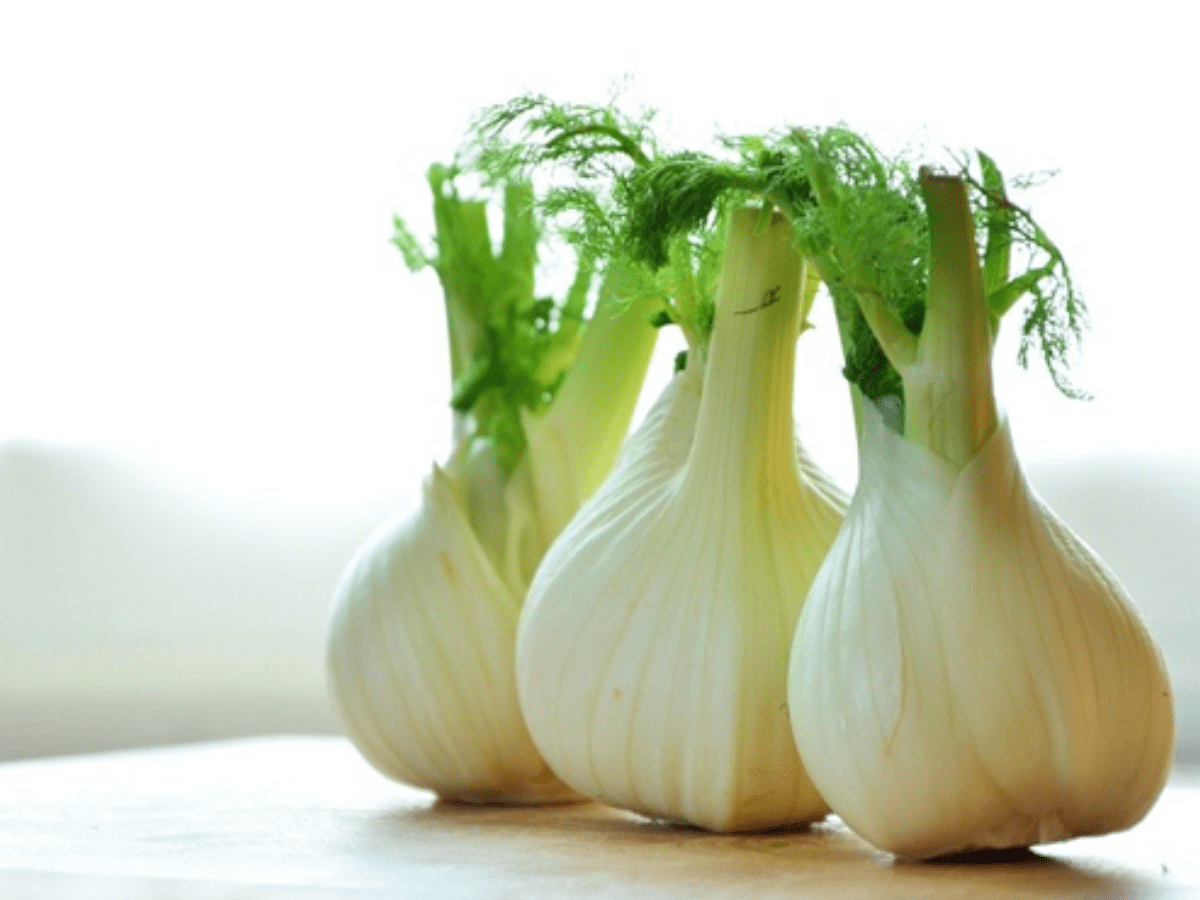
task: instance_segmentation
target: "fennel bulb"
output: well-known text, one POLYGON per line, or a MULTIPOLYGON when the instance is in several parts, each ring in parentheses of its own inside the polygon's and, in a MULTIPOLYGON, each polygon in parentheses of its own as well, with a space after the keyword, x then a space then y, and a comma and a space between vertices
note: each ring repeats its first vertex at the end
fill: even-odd
MULTIPOLYGON (((536 240, 530 191, 519 185, 506 191, 505 238, 499 256, 493 256, 482 203, 458 200, 436 168, 432 173, 438 234, 437 271, 445 289, 459 442, 445 468, 434 466, 415 515, 396 515, 369 538, 348 565, 336 589, 327 650, 330 692, 349 738, 372 765, 389 776, 453 799, 480 802, 536 803, 580 799, 551 773, 529 737, 518 705, 514 672, 515 628, 525 593, 542 553, 611 467, 629 424, 655 340, 647 303, 631 295, 617 267, 609 266, 595 312, 580 334, 573 333, 572 306, 580 314, 590 272, 583 266, 565 306, 558 310, 559 332, 548 330, 545 303, 532 295, 536 240)), ((402 250, 415 257, 412 239, 403 234, 402 250)))
POLYGON ((721 831, 762 829, 819 819, 828 809, 804 772, 791 735, 786 706, 787 653, 804 594, 840 524, 845 500, 810 465, 798 463, 792 409, 795 344, 810 295, 802 296, 803 266, 786 221, 776 215, 762 233, 756 233, 757 210, 733 212, 716 297, 715 323, 703 369, 695 348, 640 430, 631 438, 611 475, 550 548, 538 570, 519 620, 516 669, 519 697, 532 738, 553 771, 571 788, 610 805, 721 831))
MULTIPOLYGON (((920 182, 928 217, 929 276, 923 328, 914 336, 871 296, 858 302, 903 383, 904 422, 891 421, 860 394, 860 480, 844 525, 817 576, 796 628, 788 698, 798 748, 816 787, 848 825, 876 846, 904 856, 923 858, 972 849, 1015 847, 1128 828, 1145 815, 1166 782, 1174 743, 1171 696, 1162 658, 1116 577, 1039 499, 1024 477, 993 395, 990 356, 1002 290, 985 291, 966 188, 961 179, 922 172, 920 182)), ((1007 278, 1007 244, 1001 266, 985 275, 994 288, 1007 278)), ((988 264, 996 261, 995 244, 989 241, 988 264)))

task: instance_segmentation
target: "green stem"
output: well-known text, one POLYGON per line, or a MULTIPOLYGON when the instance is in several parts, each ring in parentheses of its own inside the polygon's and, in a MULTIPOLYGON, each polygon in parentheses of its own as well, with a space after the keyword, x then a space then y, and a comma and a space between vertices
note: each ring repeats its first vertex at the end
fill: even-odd
POLYGON ((955 466, 964 466, 995 430, 998 420, 992 381, 989 312, 981 274, 973 220, 965 184, 959 177, 935 175, 926 169, 919 174, 930 226, 930 274, 926 312, 914 362, 899 368, 905 390, 905 434, 955 466))
POLYGON ((803 316, 803 258, 792 248, 793 234, 785 214, 775 214, 764 232, 757 232, 758 210, 746 209, 732 213, 716 300, 715 321, 707 359, 703 394, 688 469, 688 485, 710 493, 725 483, 751 497, 772 496, 775 486, 796 477, 792 405, 796 341, 803 316))
POLYGON ((1016 299, 993 304, 993 298, 999 299, 1000 292, 1009 283, 1014 212, 1005 195, 1004 182, 999 169, 989 155, 980 151, 976 153, 980 164, 983 188, 986 193, 985 210, 986 235, 983 270, 984 291, 991 308, 990 331, 994 342, 1001 318, 1016 299))
POLYGON ((668 264, 673 276, 674 305, 677 312, 677 324, 684 336, 689 353, 700 353, 707 341, 708 334, 701 334, 698 319, 700 304, 700 294, 693 267, 686 234, 679 234, 669 244, 668 264))
POLYGON ((564 130, 546 143, 546 148, 553 148, 581 135, 599 135, 611 139, 613 143, 612 149, 623 153, 631 159, 635 164, 642 165, 648 163, 649 159, 639 145, 616 127, 601 125, 583 125, 573 128, 564 130))
POLYGON ((551 405, 535 427, 552 427, 565 437, 573 461, 575 486, 580 499, 591 495, 607 474, 625 437, 640 393, 658 332, 648 322, 659 301, 654 298, 629 296, 633 280, 615 264, 611 264, 601 285, 596 311, 585 327, 576 357, 551 405))
POLYGON ((584 328, 574 360, 548 409, 524 418, 527 440, 525 453, 514 470, 498 486, 484 460, 471 459, 493 503, 504 510, 502 520, 491 517, 492 528, 484 535, 485 517, 476 513, 473 519, 488 552, 509 585, 519 596, 524 594, 547 548, 609 473, 627 433, 651 357, 657 333, 648 320, 659 301, 654 298, 637 298, 628 296, 629 280, 610 263, 593 316, 584 328), (499 488, 503 499, 495 496, 494 488, 499 488))
MULTIPOLYGON (((468 258, 461 249, 449 260, 439 260, 436 270, 443 287, 445 300, 452 382, 458 378, 477 352, 484 333, 479 322, 483 299, 475 295, 477 286, 474 279, 464 276, 464 268, 472 275, 484 261, 468 258)), ((443 247, 449 246, 451 240, 459 240, 466 244, 458 235, 467 234, 474 236, 471 242, 487 249, 488 237, 485 202, 459 202, 456 212, 459 218, 456 235, 452 238, 447 234, 448 228, 439 227, 438 238, 443 247)))
POLYGON ((854 291, 860 309, 889 363, 898 371, 903 371, 917 360, 919 349, 919 341, 896 312, 888 306, 882 297, 873 289, 859 289, 854 291))
MULTIPOLYGON (((439 253, 434 265, 443 289, 450 361, 452 388, 475 358, 484 339, 481 311, 486 301, 479 294, 479 274, 483 266, 491 264, 491 253, 486 214, 486 204, 481 201, 465 201, 443 194, 440 168, 433 167, 430 177, 434 190, 434 212, 439 253)), ((453 440, 456 445, 473 431, 473 422, 470 414, 456 411, 453 418, 453 440)))
MULTIPOLYGON (((535 197, 533 187, 528 182, 513 182, 506 183, 504 193, 504 218, 502 248, 497 261, 501 270, 512 279, 522 301, 533 297, 534 291, 534 279, 538 248, 539 228, 534 212, 535 197)), ((486 219, 484 227, 486 234, 486 219)))

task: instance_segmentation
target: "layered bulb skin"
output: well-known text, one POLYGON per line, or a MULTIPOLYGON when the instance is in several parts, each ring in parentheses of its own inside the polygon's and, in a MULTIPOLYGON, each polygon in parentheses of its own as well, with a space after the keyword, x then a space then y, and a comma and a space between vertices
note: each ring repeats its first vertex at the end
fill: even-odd
POLYGON ((839 816, 869 842, 903 857, 926 858, 979 849, 1020 847, 1129 828, 1146 814, 1166 782, 1173 750, 1172 700, 1163 660, 1116 576, 1039 499, 1021 471, 1007 423, 996 406, 990 354, 996 331, 985 295, 967 188, 963 179, 922 170, 920 176, 930 234, 929 278, 923 328, 899 355, 904 394, 904 422, 885 423, 881 410, 858 393, 860 479, 843 527, 813 585, 795 634, 788 697, 797 744, 814 781, 839 816))
POLYGON ((797 629, 790 672, 789 700, 797 744, 814 783, 845 822, 870 843, 904 857, 927 858, 976 849, 1019 847, 1129 828, 1145 815, 1167 781, 1173 750, 1172 700, 1163 660, 1116 576, 1038 498, 1021 471, 1005 421, 962 468, 953 465, 889 427, 873 404, 863 401, 859 483, 844 525, 813 585, 797 629))
POLYGON ((350 561, 336 589, 327 647, 328 685, 345 732, 370 764, 392 779, 433 791, 447 799, 483 803, 554 803, 581 799, 551 773, 532 743, 518 707, 513 664, 516 625, 522 597, 505 579, 473 529, 467 514, 471 495, 448 471, 436 466, 424 485, 421 505, 414 515, 399 515, 384 523, 350 561))
POLYGON ((517 697, 514 662, 517 620, 533 574, 548 546, 612 467, 628 427, 655 342, 644 297, 626 300, 612 278, 602 284, 599 305, 587 325, 572 367, 548 409, 522 417, 528 446, 513 471, 504 472, 489 438, 461 442, 444 467, 436 466, 424 484, 420 508, 385 521, 348 563, 335 590, 326 648, 327 684, 347 736, 373 766, 395 780, 433 791, 445 799, 479 803, 540 804, 583 800, 551 772, 529 735, 517 697))
POLYGON ((805 592, 841 522, 845 498, 797 453, 791 410, 795 346, 802 314, 800 295, 802 264, 791 248, 791 228, 778 218, 757 233, 755 211, 732 215, 707 359, 701 368, 694 352, 622 452, 614 471, 550 548, 531 586, 518 628, 517 679, 520 701, 534 742, 557 775, 573 789, 609 805, 717 831, 759 830, 814 821, 828 810, 800 764, 788 721, 786 679, 789 646, 805 592))

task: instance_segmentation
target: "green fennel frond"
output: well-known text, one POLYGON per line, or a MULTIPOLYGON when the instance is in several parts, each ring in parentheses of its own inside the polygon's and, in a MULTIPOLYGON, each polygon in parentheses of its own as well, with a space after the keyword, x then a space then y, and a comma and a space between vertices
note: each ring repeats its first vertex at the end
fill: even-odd
MULTIPOLYGON (((797 232, 797 247, 814 263, 834 298, 846 361, 845 375, 872 397, 899 392, 899 380, 865 321, 853 294, 854 289, 878 288, 866 249, 875 254, 891 244, 880 241, 879 216, 865 214, 859 196, 850 194, 843 205, 837 201, 835 172, 821 169, 837 161, 831 150, 840 146, 859 153, 862 147, 847 140, 845 133, 832 131, 818 136, 825 155, 818 155, 811 143, 814 135, 781 134, 722 138, 728 159, 694 151, 665 155, 630 173, 623 198, 622 235, 629 254, 652 267, 666 267, 672 249, 683 235, 714 235, 718 221, 732 208, 748 204, 777 206, 790 217, 797 232), (826 181, 828 209, 817 203, 822 178, 826 181), (844 246, 834 247, 831 235, 836 230, 844 246)), ((719 252, 707 255, 711 272, 719 268, 719 252)))
MULTIPOLYGON (((966 157, 960 158, 959 175, 972 190, 978 227, 988 236, 982 259, 989 310, 996 328, 1001 317, 1026 296, 1030 300, 1022 321, 1018 363, 1027 368, 1031 351, 1037 348, 1056 387, 1066 396, 1083 400, 1090 396, 1071 384, 1066 374, 1071 355, 1078 350, 1088 323, 1087 308, 1076 287, 1061 251, 1026 210, 1013 203, 1007 195, 1004 178, 995 162, 981 150, 976 153, 980 174, 976 177, 966 157), (1010 272, 1014 251, 1025 267, 1015 277, 1010 272)), ((1013 180, 1022 186, 1045 179, 1045 174, 1013 180)))
POLYGON ((472 166, 494 177, 507 178, 517 169, 528 169, 553 164, 562 166, 581 178, 602 178, 620 170, 623 164, 643 164, 655 153, 654 142, 650 126, 654 113, 644 112, 638 116, 625 116, 612 104, 605 106, 558 103, 542 95, 525 95, 486 109, 473 120, 474 141, 465 149, 472 155, 472 166))
POLYGON ((759 187, 758 182, 749 179, 739 165, 721 161, 702 153, 684 152, 659 157, 633 170, 624 181, 618 198, 621 205, 621 240, 631 256, 655 269, 665 266, 680 235, 702 234, 713 229, 723 210, 729 206, 733 193, 752 191, 759 187))
POLYGON ((712 262, 716 216, 706 230, 698 225, 688 228, 690 239, 673 242, 673 235, 664 235, 655 263, 647 266, 645 257, 631 251, 625 213, 640 188, 641 173, 657 164, 662 155, 651 125, 654 113, 625 114, 614 103, 604 106, 559 103, 541 95, 526 95, 485 110, 475 118, 472 139, 460 156, 489 179, 542 177, 549 183, 539 198, 539 217, 581 255, 593 258, 602 265, 619 264, 625 271, 623 280, 637 296, 658 298, 663 310, 653 320, 656 325, 677 324, 682 328, 690 346, 703 346, 711 329, 712 298, 716 288, 712 262))
POLYGON ((428 252, 422 247, 420 242, 399 215, 393 215, 393 235, 391 242, 400 251, 407 267, 413 272, 417 272, 429 266, 431 262, 428 252))
POLYGON ((462 198, 456 183, 459 167, 434 165, 427 176, 433 195, 436 252, 426 252, 398 216, 394 241, 411 268, 432 267, 443 286, 451 361, 451 408, 471 421, 473 438, 490 438, 504 472, 512 472, 527 447, 520 411, 537 412, 549 405, 573 360, 595 266, 595 258, 580 254, 575 278, 563 301, 536 295, 535 272, 543 232, 533 188, 527 181, 508 179, 491 198, 462 198), (499 252, 494 251, 486 214, 489 201, 503 203, 503 233, 499 252))
MULTIPOLYGON (((832 259, 829 286, 837 303, 837 282, 854 294, 876 296, 914 334, 920 334, 928 285, 928 229, 914 165, 903 158, 885 159, 863 138, 842 128, 827 130, 810 139, 798 138, 810 156, 810 164, 822 173, 823 194, 810 222, 809 238, 818 248, 824 246, 832 259)), ((1039 349, 1055 386, 1066 396, 1078 398, 1087 396, 1070 384, 1065 375, 1070 353, 1077 348, 1086 324, 1086 310, 1059 249, 1026 210, 1009 201, 998 165, 986 154, 978 152, 978 176, 963 157, 958 175, 967 183, 978 232, 984 236, 980 259, 994 336, 1001 318, 1026 296, 1030 300, 1023 318, 1018 362, 1026 367, 1032 349, 1039 349), (1017 275, 1009 271, 1019 263, 1017 275)), ((872 341, 853 339, 847 357, 847 374, 871 397, 879 389, 863 382, 880 360, 872 341)), ((899 380, 889 373, 876 380, 898 385, 899 380)))
POLYGON ((886 160, 866 139, 840 126, 821 130, 793 131, 780 147, 780 152, 797 154, 808 172, 814 200, 792 217, 801 248, 818 269, 833 299, 845 358, 844 375, 870 399, 904 398, 901 378, 864 315, 863 306, 871 303, 886 311, 895 323, 896 337, 909 340, 922 329, 928 281, 928 236, 915 173, 905 160, 886 160))
POLYGON ((541 218, 581 253, 602 261, 622 256, 615 219, 618 198, 629 170, 645 164, 657 152, 650 126, 652 114, 626 115, 614 107, 559 103, 541 95, 525 95, 486 109, 475 117, 470 140, 460 152, 460 157, 474 170, 494 181, 528 180, 537 175, 547 183, 538 203, 541 218))
MULTIPOLYGON (((874 401, 889 395, 903 402, 902 378, 880 342, 882 336, 897 346, 911 345, 923 328, 929 281, 929 230, 916 166, 909 158, 884 156, 866 138, 843 126, 721 139, 730 159, 692 151, 663 155, 632 171, 626 179, 622 199, 621 237, 630 254, 655 268, 665 266, 673 240, 711 226, 731 204, 772 203, 791 218, 799 249, 816 269, 833 299, 845 360, 844 375, 874 401), (872 308, 875 327, 887 326, 889 333, 881 336, 868 324, 863 307, 872 308)), ((989 156, 979 154, 980 176, 970 178, 972 206, 987 245, 980 251, 988 300, 995 322, 1025 296, 1031 298, 1023 323, 1019 363, 1026 365, 1031 349, 1039 347, 1056 387, 1069 397, 1083 396, 1065 379, 1066 358, 1081 336, 1087 315, 1059 251, 1028 213, 1008 200, 998 168, 989 156), (1024 265, 1014 277, 1008 270, 1015 261, 1024 265)))

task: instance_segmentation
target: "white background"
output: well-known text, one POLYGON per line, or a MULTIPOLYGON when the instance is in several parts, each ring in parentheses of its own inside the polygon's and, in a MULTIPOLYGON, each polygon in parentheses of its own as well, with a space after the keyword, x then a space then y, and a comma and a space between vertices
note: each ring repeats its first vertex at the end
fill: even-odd
MULTIPOLYGON (((320 695, 319 634, 332 578, 356 542, 385 511, 411 501, 424 471, 448 450, 447 371, 440 293, 433 274, 410 275, 388 240, 396 210, 423 234, 430 228, 425 167, 451 155, 473 110, 530 89, 568 100, 600 101, 625 77, 629 102, 660 108, 667 135, 686 145, 713 133, 843 121, 885 143, 985 148, 1010 172, 1057 169, 1059 176, 1027 198, 1066 254, 1094 319, 1075 376, 1097 399, 1085 404, 1059 398, 1043 371, 1018 372, 1010 340, 996 354, 999 386, 1025 460, 1055 496, 1098 518, 1072 522, 1103 551, 1140 598, 1185 683, 1200 624, 1190 572, 1200 529, 1200 431, 1195 424, 1194 340, 1200 329, 1197 277, 1196 87, 1200 80, 1188 3, 1141 2, 1133 9, 1070 3, 943 4, 799 3, 678 8, 618 0, 601 4, 9 3, 0 8, 0 504, 0 668, 11 705, 51 689, 66 710, 88 705, 84 682, 137 698, 179 681, 219 711, 225 692, 253 682, 264 696, 288 697, 291 683, 320 695)), ((800 428, 820 459, 849 486, 855 472, 828 316, 801 345, 800 428)), ((648 391, 665 380, 671 348, 663 348, 648 391)))

